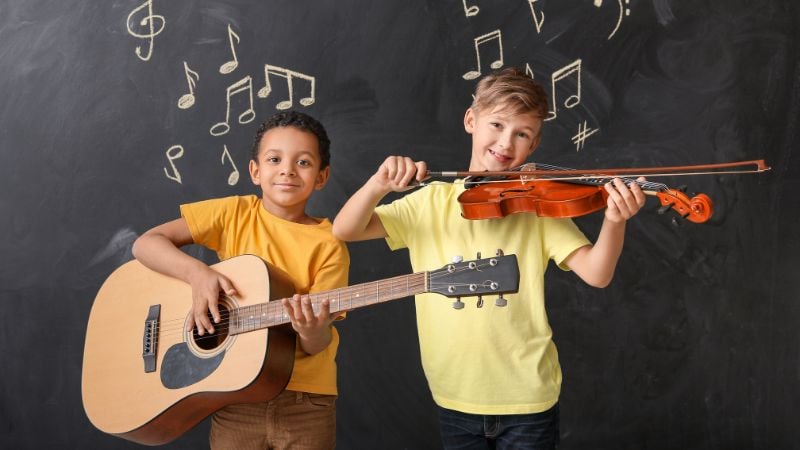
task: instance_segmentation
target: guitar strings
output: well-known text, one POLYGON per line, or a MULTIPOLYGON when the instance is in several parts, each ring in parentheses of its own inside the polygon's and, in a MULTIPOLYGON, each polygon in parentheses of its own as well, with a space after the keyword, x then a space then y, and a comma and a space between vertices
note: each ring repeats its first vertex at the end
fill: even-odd
MULTIPOLYGON (((312 308, 319 308, 323 299, 333 299, 341 305, 348 303, 352 304, 355 299, 362 300, 374 294, 377 286, 381 294, 395 293, 399 290, 403 292, 411 292, 424 286, 424 277, 413 277, 419 273, 406 276, 397 277, 380 282, 344 287, 336 290, 338 294, 334 296, 331 292, 323 293, 302 294, 302 298, 311 297, 312 308), (413 283, 407 280, 415 280, 413 283)), ((235 308, 233 315, 229 312, 222 315, 229 317, 213 324, 214 327, 227 327, 232 320, 237 320, 237 314, 248 308, 257 308, 262 310, 258 318, 253 316, 247 319, 256 319, 263 323, 270 323, 280 316, 279 323, 289 323, 290 319, 282 304, 282 299, 275 299, 267 302, 235 308), (263 311, 266 307, 267 311, 263 311)), ((186 317, 163 321, 160 327, 162 336, 169 335, 170 332, 177 332, 183 335, 186 317)), ((340 307, 336 312, 347 310, 347 307, 340 307)), ((206 336, 196 336, 196 338, 206 338, 206 336)), ((214 338, 216 334, 208 336, 214 338)), ((238 317, 243 317, 240 313, 238 317)))
MULTIPOLYGON (((398 291, 406 293, 410 296, 412 292, 424 292, 424 278, 425 271, 414 274, 400 276, 377 282, 344 287, 336 290, 337 294, 337 301, 340 306, 348 301, 352 304, 354 299, 362 300, 367 299, 366 303, 360 306, 381 302, 381 295, 396 295, 398 291), (349 299, 343 301, 341 297, 350 294, 349 299), (375 301, 370 301, 371 296, 375 297, 375 301)), ((245 306, 227 310, 222 314, 225 318, 218 323, 213 323, 214 329, 227 329, 231 322, 240 318, 236 315, 246 308, 258 308, 262 310, 262 315, 258 318, 252 315, 250 319, 258 320, 260 325, 274 321, 276 314, 280 316, 279 322, 271 325, 291 323, 288 314, 282 304, 282 299, 275 299, 268 302, 245 306), (264 307, 273 311, 263 312, 264 307)), ((160 322, 156 329, 159 336, 163 338, 191 333, 195 341, 220 338, 220 333, 197 335, 195 331, 185 331, 184 325, 187 319, 184 315, 183 318, 168 319, 160 322)), ((439 283, 437 279, 470 270, 478 270, 491 264, 483 263, 473 269, 466 265, 456 267, 453 272, 442 270, 428 273, 430 292, 433 288, 443 286, 466 287, 473 285, 489 286, 492 281, 485 281, 481 283, 439 283)), ((323 293, 302 294, 301 298, 311 297, 312 307, 319 307, 325 298, 331 299, 333 295, 329 292, 323 293)), ((340 307, 336 312, 347 311, 347 307, 340 307)), ((266 328, 270 325, 253 328, 260 329, 266 328)))

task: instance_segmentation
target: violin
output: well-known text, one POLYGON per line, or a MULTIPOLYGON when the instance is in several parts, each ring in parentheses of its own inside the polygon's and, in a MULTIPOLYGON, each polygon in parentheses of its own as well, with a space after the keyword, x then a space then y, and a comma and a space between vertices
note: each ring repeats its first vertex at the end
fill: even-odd
POLYGON ((596 212, 606 207, 609 194, 603 186, 615 177, 621 178, 627 185, 638 184, 645 194, 657 197, 661 203, 660 214, 672 209, 677 212, 679 216, 694 223, 705 223, 713 214, 713 201, 705 194, 687 195, 684 188, 670 188, 666 184, 649 181, 638 182, 634 177, 645 176, 649 177, 733 173, 756 173, 771 170, 762 160, 688 166, 638 168, 594 169, 571 169, 543 164, 529 163, 507 171, 465 172, 429 172, 429 176, 456 177, 467 177, 464 182, 468 187, 458 198, 462 211, 462 216, 468 219, 490 219, 518 213, 534 213, 541 217, 572 218, 596 212))

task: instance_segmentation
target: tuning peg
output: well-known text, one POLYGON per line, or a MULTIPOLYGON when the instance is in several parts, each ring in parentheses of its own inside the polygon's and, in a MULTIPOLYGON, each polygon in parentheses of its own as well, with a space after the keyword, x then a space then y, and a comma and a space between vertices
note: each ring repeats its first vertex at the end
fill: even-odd
POLYGON ((496 256, 504 256, 504 253, 502 249, 497 249, 496 252, 496 256))
POLYGON ((481 252, 477 252, 477 258, 475 259, 479 259, 477 260, 481 259, 481 252))
POLYGON ((464 303, 462 302, 460 297, 456 297, 456 301, 452 303, 452 307, 457 310, 463 309, 464 307, 464 303))
POLYGON ((495 301, 495 305, 499 307, 505 307, 507 304, 507 300, 500 294, 498 298, 495 301))
POLYGON ((657 210, 658 214, 663 214, 670 210, 672 206, 672 204, 670 203, 662 206, 657 210))
POLYGON ((482 296, 478 296, 477 305, 476 303, 477 308, 482 308, 484 303, 482 296))
POLYGON ((460 255, 456 255, 452 257, 452 263, 459 263, 463 261, 463 257, 460 255))
POLYGON ((684 193, 687 191, 687 185, 682 185, 678 187, 677 186, 677 190, 684 193))

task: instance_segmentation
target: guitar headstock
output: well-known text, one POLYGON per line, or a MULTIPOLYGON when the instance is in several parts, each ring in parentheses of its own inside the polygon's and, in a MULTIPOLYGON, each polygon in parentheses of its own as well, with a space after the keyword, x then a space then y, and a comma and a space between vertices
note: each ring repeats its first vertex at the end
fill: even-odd
POLYGON ((484 295, 499 295, 494 304, 498 306, 505 306, 507 301, 501 296, 506 293, 516 293, 519 288, 519 270, 516 255, 504 255, 498 250, 497 256, 481 259, 480 253, 477 260, 463 261, 458 258, 440 269, 429 272, 429 291, 457 299, 453 304, 454 308, 461 309, 464 305, 459 298, 464 297, 478 297, 478 307, 482 307, 484 295))

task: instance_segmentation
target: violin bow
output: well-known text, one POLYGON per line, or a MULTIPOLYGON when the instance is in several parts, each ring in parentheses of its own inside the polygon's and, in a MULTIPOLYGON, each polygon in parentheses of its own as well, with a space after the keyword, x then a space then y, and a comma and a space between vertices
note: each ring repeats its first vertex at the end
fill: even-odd
POLYGON ((764 160, 756 160, 711 164, 634 168, 575 169, 536 169, 537 163, 527 163, 520 167, 531 166, 535 169, 503 171, 427 171, 429 177, 457 178, 473 176, 493 177, 530 176, 532 180, 539 176, 544 180, 556 181, 561 180, 581 180, 620 175, 631 177, 645 176, 649 177, 724 174, 736 174, 759 173, 771 170, 764 160))

